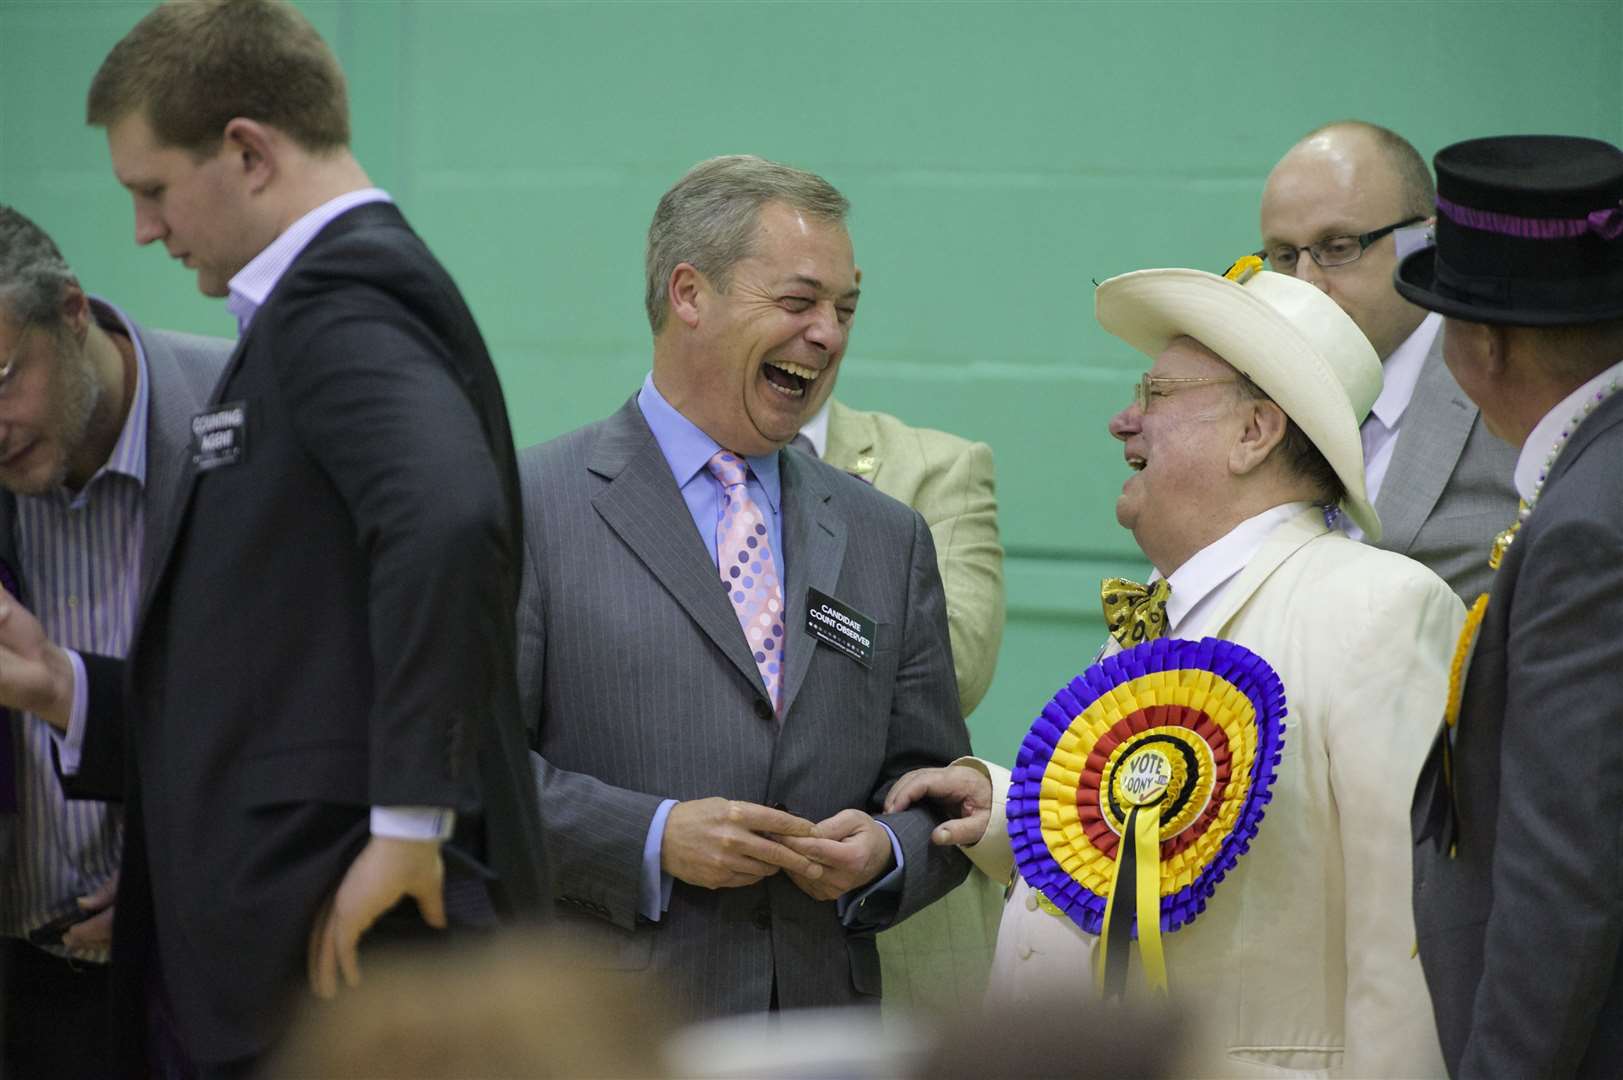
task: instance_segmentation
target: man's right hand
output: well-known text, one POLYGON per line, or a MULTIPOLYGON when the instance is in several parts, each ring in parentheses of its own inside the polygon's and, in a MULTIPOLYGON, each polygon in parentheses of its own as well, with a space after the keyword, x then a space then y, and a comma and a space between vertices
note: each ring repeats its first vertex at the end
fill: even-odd
POLYGON ((38 714, 59 731, 66 732, 73 704, 74 680, 72 663, 62 649, 49 640, 37 619, 0 585, 0 705, 38 714))
POLYGON ((884 808, 886 813, 900 812, 924 798, 936 802, 944 812, 953 816, 932 830, 932 842, 941 846, 968 846, 978 843, 985 834, 990 818, 993 796, 991 780, 979 770, 968 766, 953 765, 942 768, 928 768, 911 771, 898 779, 888 792, 884 808))
POLYGON ((810 821, 787 812, 748 802, 715 797, 677 803, 667 815, 661 847, 661 869, 686 883, 714 889, 747 886, 785 869, 814 880, 822 875, 822 866, 775 840, 771 836, 816 837, 815 825, 810 821))

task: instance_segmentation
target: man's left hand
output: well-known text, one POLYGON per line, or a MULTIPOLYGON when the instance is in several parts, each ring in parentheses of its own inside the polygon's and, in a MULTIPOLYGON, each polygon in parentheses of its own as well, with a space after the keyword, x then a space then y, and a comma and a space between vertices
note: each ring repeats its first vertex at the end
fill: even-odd
POLYGON ((854 889, 867 885, 882 875, 894 861, 889 833, 876 820, 861 810, 847 809, 817 824, 818 837, 780 837, 780 842, 824 867, 821 878, 811 879, 788 871, 784 871, 801 890, 817 900, 834 900, 854 889))
POLYGON ((349 867, 333 896, 325 903, 316 918, 309 942, 308 965, 311 990, 322 999, 336 996, 339 970, 351 989, 361 982, 356 948, 361 937, 381 915, 406 896, 413 897, 426 924, 437 929, 446 927, 443 897, 444 869, 438 841, 422 841, 373 836, 349 867))
POLYGON ((89 917, 69 928, 63 935, 62 944, 75 957, 104 957, 111 944, 115 901, 119 879, 116 871, 109 879, 91 893, 76 900, 81 911, 92 913, 89 917))

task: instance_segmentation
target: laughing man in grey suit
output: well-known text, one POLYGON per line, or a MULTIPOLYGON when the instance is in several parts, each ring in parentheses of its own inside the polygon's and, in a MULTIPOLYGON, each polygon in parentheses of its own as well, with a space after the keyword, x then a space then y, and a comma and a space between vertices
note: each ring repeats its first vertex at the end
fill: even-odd
POLYGON ((945 893, 964 876, 968 863, 928 842, 935 819, 927 813, 878 814, 889 785, 905 771, 967 752, 931 533, 917 512, 806 454, 780 451, 826 398, 849 335, 860 283, 844 221, 847 201, 820 177, 752 157, 723 157, 699 164, 661 199, 647 238, 647 309, 654 333, 653 373, 618 413, 520 456, 528 549, 519 615, 521 696, 536 738, 540 801, 564 925, 625 968, 653 965, 681 1008, 700 1016, 872 1001, 881 989, 873 934, 945 893))
MULTIPOLYGON (((1392 284, 1398 227, 1420 224, 1434 213, 1435 188, 1425 162, 1408 142, 1390 130, 1354 120, 1327 125, 1303 137, 1278 163, 1267 180, 1261 204, 1262 253, 1273 269, 1302 277, 1325 291, 1351 316, 1374 347, 1383 364, 1384 389, 1361 427, 1366 463, 1366 486, 1384 527, 1378 546, 1415 558, 1443 577, 1468 605, 1490 586, 1491 575, 1483 554, 1490 539, 1514 513, 1517 498, 1509 482, 1515 451, 1481 424, 1476 406, 1461 390, 1442 360, 1441 319, 1402 298, 1392 284)), ((1348 522, 1348 534, 1362 539, 1362 532, 1348 522)))

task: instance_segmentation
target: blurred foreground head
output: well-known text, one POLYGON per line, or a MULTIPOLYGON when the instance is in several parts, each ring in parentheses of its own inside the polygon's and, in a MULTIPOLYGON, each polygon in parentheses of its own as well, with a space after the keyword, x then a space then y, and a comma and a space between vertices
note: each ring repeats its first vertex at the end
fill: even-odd
POLYGON ((457 949, 401 950, 369 960, 361 986, 328 1005, 312 1002, 280 1054, 266 1069, 266 1076, 427 1078, 432 1077, 517 1077, 530 1078, 615 1077, 634 1078, 663 1076, 659 1053, 672 1025, 651 981, 637 974, 596 971, 545 935, 521 934, 495 937, 487 944, 457 949))

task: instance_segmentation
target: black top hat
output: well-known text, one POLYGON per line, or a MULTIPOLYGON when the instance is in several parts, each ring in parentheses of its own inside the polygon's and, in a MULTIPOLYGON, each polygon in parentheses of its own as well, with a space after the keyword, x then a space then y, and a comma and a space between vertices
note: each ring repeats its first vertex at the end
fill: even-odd
POLYGON ((1465 321, 1535 326, 1578 325, 1623 317, 1623 151, 1603 141, 1577 137, 1526 135, 1475 139, 1443 148, 1434 159, 1437 178, 1436 246, 1413 253, 1402 261, 1394 277, 1398 292, 1419 306, 1465 321))

